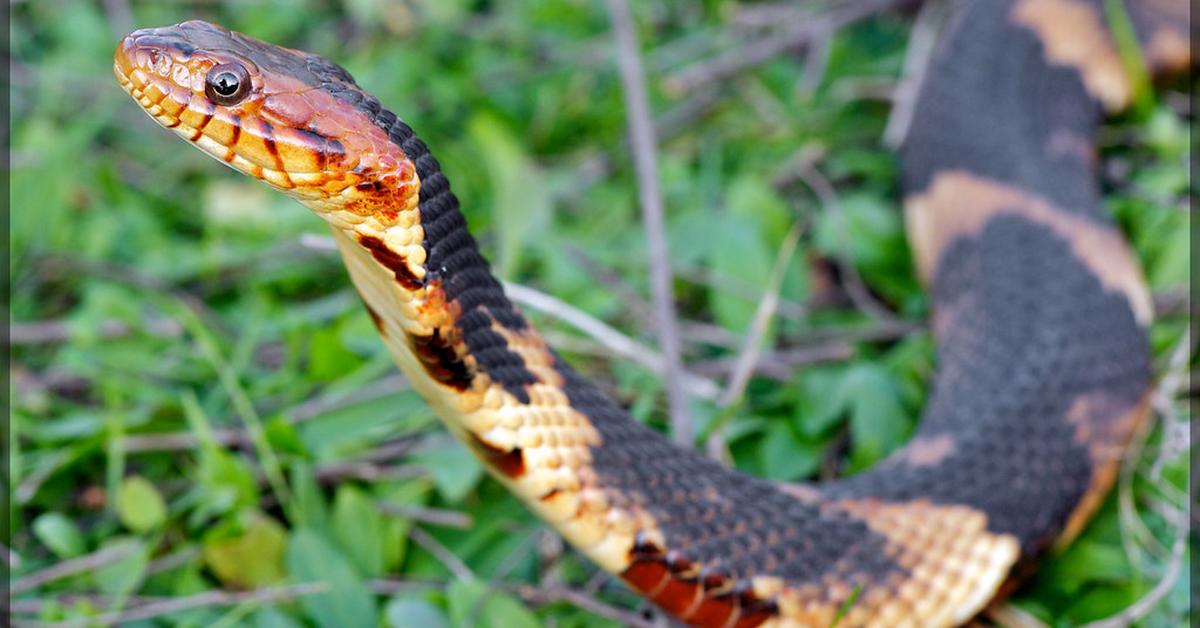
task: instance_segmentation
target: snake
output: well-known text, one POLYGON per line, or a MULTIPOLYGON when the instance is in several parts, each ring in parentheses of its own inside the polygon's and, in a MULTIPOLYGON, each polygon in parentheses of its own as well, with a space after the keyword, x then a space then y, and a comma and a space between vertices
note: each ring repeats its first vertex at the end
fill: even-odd
POLYGON ((1172 0, 1107 3, 1097 0, 966 0, 956 3, 930 58, 899 155, 905 224, 917 271, 930 296, 937 365, 922 418, 910 442, 864 473, 816 484, 779 483, 743 474, 671 440, 632 417, 552 349, 509 298, 482 255, 439 163, 409 125, 360 87, 347 70, 317 55, 273 45, 201 20, 134 31, 119 41, 113 65, 118 83, 156 122, 223 163, 300 201, 329 225, 353 284, 398 368, 456 436, 480 458, 490 473, 580 552, 679 621, 694 626, 939 626, 963 624, 1009 593, 1041 552, 1075 538, 1110 488, 1132 433, 1146 419, 1153 376, 1147 333, 1153 306, 1133 250, 1103 207, 1093 138, 1104 115, 1127 106, 1148 74, 1185 68, 1190 62, 1186 3, 1172 0))

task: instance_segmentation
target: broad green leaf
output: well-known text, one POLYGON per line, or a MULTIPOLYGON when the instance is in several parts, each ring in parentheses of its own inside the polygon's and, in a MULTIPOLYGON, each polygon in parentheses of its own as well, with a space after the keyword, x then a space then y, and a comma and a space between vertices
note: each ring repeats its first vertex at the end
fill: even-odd
POLYGON ((456 581, 449 586, 446 593, 449 604, 449 614, 453 625, 458 626, 475 625, 481 628, 537 628, 541 625, 536 616, 527 609, 521 603, 502 591, 489 588, 487 584, 479 581, 456 581))
POLYGON ((449 442, 421 450, 410 455, 410 461, 429 468, 436 487, 441 496, 449 502, 459 502, 473 489, 482 477, 484 470, 477 458, 461 444, 449 442))
POLYGON ((205 511, 213 513, 224 513, 256 504, 258 500, 259 490, 254 474, 245 461, 235 454, 214 447, 203 449, 198 479, 205 511))
POLYGON ((1164 157, 1172 157, 1184 155, 1188 149, 1189 131, 1178 116, 1170 109, 1166 107, 1159 107, 1154 111, 1146 122, 1145 129, 1146 141, 1158 154, 1164 157))
POLYGON ((1121 612, 1137 601, 1144 593, 1126 584, 1091 588, 1074 600, 1064 614, 1068 618, 1076 625, 1106 618, 1121 612))
POLYGON ((849 403, 849 390, 844 384, 846 377, 846 369, 840 367, 817 367, 806 369, 800 373, 798 389, 800 394, 795 409, 795 419, 803 434, 813 437, 820 436, 832 428, 844 415, 849 403))
POLYGON ((1196 234, 1192 225, 1188 224, 1189 220, 1182 216, 1168 218, 1165 222, 1175 224, 1160 230, 1162 237, 1155 241, 1156 253, 1148 266, 1149 274, 1148 280, 1152 287, 1162 289, 1189 285, 1192 269, 1192 242, 1196 234))
POLYGON ((282 415, 276 415, 268 420, 265 425, 265 434, 268 442, 275 451, 283 455, 290 454, 303 457, 307 451, 300 437, 296 426, 282 415))
POLYGON ((267 606, 255 613, 253 625, 257 628, 303 628, 303 624, 297 621, 290 616, 279 609, 271 606, 267 606))
POLYGON ((762 441, 761 450, 763 475, 769 479, 781 481, 793 481, 813 474, 820 465, 822 448, 818 445, 804 442, 797 438, 792 428, 785 420, 779 419, 770 423, 762 441))
POLYGON ((479 113, 471 119, 467 126, 468 132, 478 146, 481 164, 487 171, 492 193, 492 227, 498 234, 496 269, 498 276, 509 278, 517 268, 523 244, 537 237, 548 222, 550 202, 543 176, 527 153, 526 144, 501 122, 499 118, 479 113))
POLYGON ((308 366, 310 378, 315 381, 322 382, 334 381, 348 372, 352 371, 362 364, 363 359, 348 349, 343 341, 341 330, 338 326, 332 326, 314 331, 310 337, 308 366))
POLYGON ((122 523, 133 532, 144 533, 156 528, 165 522, 167 514, 165 502, 155 486, 143 477, 134 475, 125 478, 120 485, 117 500, 117 514, 122 523))
POLYGON ((347 559, 328 541, 314 530, 302 526, 294 532, 289 540, 286 554, 288 573, 294 582, 324 582, 328 588, 326 592, 302 597, 300 602, 310 618, 321 628, 372 628, 378 624, 376 603, 373 596, 347 559))
POLYGON ((148 560, 147 546, 141 540, 119 537, 106 544, 106 548, 119 547, 126 552, 121 559, 108 563, 91 573, 95 587, 104 594, 121 598, 136 590, 145 576, 145 570, 148 560))
POLYGON ((296 524, 320 532, 324 532, 328 530, 329 515, 326 503, 311 467, 303 461, 297 460, 291 465, 289 481, 293 491, 293 499, 298 519, 296 524))
POLYGON ((385 564, 384 537, 386 533, 384 517, 372 498, 361 490, 349 485, 344 485, 338 489, 334 502, 333 523, 332 532, 344 553, 363 575, 369 577, 378 577, 384 574, 385 564))
POLYGON ((433 415, 426 404, 412 391, 404 391, 336 409, 304 422, 298 429, 300 439, 316 461, 324 461, 343 457, 351 453, 376 446, 381 440, 408 432, 432 420, 433 415))
POLYGON ((435 605, 419 595, 410 594, 396 597, 390 600, 385 607, 385 619, 389 628, 450 628, 450 623, 441 609, 435 605))
POLYGON ((1062 555, 1057 557, 1051 567, 1058 587, 1070 595, 1077 595, 1089 583, 1105 583, 1117 585, 1128 582, 1131 574, 1128 562, 1120 546, 1100 543, 1085 538, 1078 540, 1066 549, 1062 555))
POLYGON ((223 583, 241 588, 256 588, 280 581, 283 577, 282 559, 286 540, 286 530, 273 519, 255 511, 248 511, 240 517, 241 521, 210 530, 204 540, 203 555, 208 566, 223 583))
POLYGON ((847 374, 843 384, 848 390, 850 409, 850 427, 852 440, 851 465, 854 470, 865 469, 904 443, 910 430, 911 420, 900 403, 896 387, 887 371, 876 365, 863 363, 855 366, 847 374))
MULTIPOLYGON (((407 554, 408 544, 408 532, 414 523, 410 519, 389 514, 384 519, 384 530, 382 541, 385 569, 389 571, 396 569, 402 564, 407 554)), ((381 501, 392 504, 407 505, 412 504, 419 505, 427 503, 434 487, 428 479, 421 479, 395 483, 389 486, 383 487, 376 491, 381 501)))
POLYGON ((85 549, 84 539, 74 522, 60 513, 54 512, 47 512, 37 517, 32 524, 32 530, 38 540, 60 558, 71 558, 82 554, 85 549))
MULTIPOLYGON (((766 247, 759 222, 735 216, 726 216, 721 219, 723 235, 720 244, 709 253, 709 259, 716 281, 710 289, 710 295, 714 316, 722 327, 738 334, 745 333, 761 298, 762 287, 767 283, 773 263, 773 255, 766 247)), ((764 341, 770 343, 769 333, 764 341)))

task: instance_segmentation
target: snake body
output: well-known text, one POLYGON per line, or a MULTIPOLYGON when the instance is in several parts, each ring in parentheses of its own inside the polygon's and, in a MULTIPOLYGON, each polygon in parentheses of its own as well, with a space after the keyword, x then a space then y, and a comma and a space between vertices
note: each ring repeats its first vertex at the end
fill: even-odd
MULTIPOLYGON (((911 443, 866 473, 822 485, 782 485, 744 475, 669 441, 635 420, 556 354, 509 300, 476 246, 438 162, 409 126, 359 87, 345 70, 318 56, 274 46, 199 20, 131 33, 118 45, 114 67, 119 82, 152 117, 209 154, 303 202, 330 225, 349 273, 397 365, 455 433, 509 489, 593 561, 685 623, 706 626, 803 625, 948 625, 966 622, 1004 591, 1013 568, 1057 539, 1070 539, 1089 517, 1112 482, 1122 449, 1144 414, 1151 375, 1146 329, 1152 313, 1138 264, 1100 203, 1091 138, 1105 110, 1117 110, 1131 98, 1132 84, 1099 0, 978 0, 961 3, 929 69, 901 155, 908 231, 921 276, 931 289, 939 366, 922 422, 911 443)), ((1189 63, 1185 3, 1149 0, 1130 4, 1127 16, 1151 69, 1174 69, 1189 63)))

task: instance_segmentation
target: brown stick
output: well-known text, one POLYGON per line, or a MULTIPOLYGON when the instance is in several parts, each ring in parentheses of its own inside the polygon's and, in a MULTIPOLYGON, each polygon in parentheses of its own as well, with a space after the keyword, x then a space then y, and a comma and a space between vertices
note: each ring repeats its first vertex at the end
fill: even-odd
POLYGON ((694 64, 667 79, 665 83, 666 89, 675 93, 687 92, 706 84, 724 81, 748 69, 762 64, 784 52, 803 47, 852 23, 901 4, 905 0, 864 0, 843 5, 811 20, 798 23, 776 34, 762 38, 708 60, 694 64))
POLYGON ((36 588, 44 584, 82 572, 93 570, 126 557, 140 548, 132 544, 121 544, 110 546, 86 555, 60 562, 11 582, 9 592, 13 595, 36 588))
POLYGON ((408 532, 409 538, 439 561, 444 566, 460 581, 468 582, 475 579, 474 573, 457 555, 431 535, 415 525, 408 532))
POLYGON ((515 592, 529 603, 540 604, 548 604, 560 601, 565 601, 599 616, 616 621, 622 625, 640 628, 654 628, 657 624, 642 617, 638 614, 603 603, 584 592, 565 587, 552 585, 537 587, 522 585, 515 588, 515 592))
POLYGON ((681 380, 681 346, 676 317, 669 256, 667 250, 661 193, 659 187, 654 131, 650 113, 643 70, 628 0, 607 0, 617 47, 618 62, 624 93, 630 142, 638 185, 644 230, 647 241, 649 273, 661 350, 664 360, 664 376, 672 436, 676 442, 690 447, 694 431, 688 415, 688 399, 681 380))

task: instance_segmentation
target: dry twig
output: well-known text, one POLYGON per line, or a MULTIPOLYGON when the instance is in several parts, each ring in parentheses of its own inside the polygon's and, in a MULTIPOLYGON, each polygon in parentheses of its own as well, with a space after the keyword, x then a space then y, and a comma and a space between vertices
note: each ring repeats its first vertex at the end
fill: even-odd
POLYGON ((427 532, 416 526, 412 526, 408 532, 409 538, 439 561, 445 567, 458 579, 465 582, 473 580, 475 576, 471 569, 456 555, 444 545, 427 532))
POLYGON ((382 501, 377 503, 377 507, 383 512, 390 515, 437 526, 464 529, 469 528, 474 524, 471 516, 462 512, 446 509, 407 504, 398 504, 382 501))
POLYGON ((854 2, 843 3, 825 13, 810 20, 802 21, 773 35, 758 38, 754 41, 719 55, 714 58, 694 64, 666 79, 667 90, 678 93, 690 91, 702 85, 724 81, 748 69, 762 64, 785 52, 803 47, 852 23, 901 4, 905 0, 862 0, 854 2))
MULTIPOLYGON (((622 358, 629 359, 662 376, 666 376, 667 362, 663 355, 627 336, 596 318, 554 297, 528 287, 505 282, 504 287, 508 296, 518 303, 550 315, 582 331, 622 358)), ((706 399, 714 399, 720 389, 714 381, 679 370, 683 386, 693 395, 706 399)))
POLYGON ((835 189, 828 179, 811 163, 805 163, 798 169, 797 174, 818 198, 823 208, 838 215, 839 232, 842 252, 836 259, 844 281, 846 293, 858 309, 876 318, 886 320, 896 320, 895 315, 872 296, 850 256, 850 245, 849 236, 846 230, 848 218, 843 209, 835 189))
MULTIPOLYGON (((799 221, 793 223, 785 237, 776 256, 775 263, 767 285, 757 306, 741 348, 736 357, 726 386, 717 400, 717 405, 723 409, 730 407, 742 397, 762 353, 762 340, 775 313, 780 291, 786 271, 797 246, 803 229, 799 221)), ((724 445, 723 432, 719 427, 710 433, 706 447, 710 456, 723 461, 729 457, 724 445)))
MULTIPOLYGON (((834 341, 825 344, 796 346, 768 351, 759 355, 753 364, 751 374, 783 382, 789 381, 799 366, 850 359, 855 353, 854 345, 848 341, 834 341)), ((734 356, 696 362, 694 366, 697 372, 714 375, 731 373, 736 367, 738 357, 734 356)))
POLYGON ((664 377, 672 435, 676 442, 690 446, 693 439, 693 430, 688 414, 688 399, 681 380, 681 346, 675 311, 670 260, 667 250, 661 193, 659 187, 655 141, 641 60, 628 0, 607 0, 616 43, 618 60, 626 107, 629 136, 639 193, 644 228, 648 251, 647 260, 656 318, 656 327, 665 368, 664 377))
POLYGON ((937 38, 950 11, 949 3, 942 0, 933 0, 923 3, 911 30, 904 60, 901 81, 892 94, 892 106, 882 138, 883 144, 891 149, 898 149, 906 136, 915 109, 918 92, 931 62, 937 38))
POLYGON ((250 603, 258 604, 292 599, 324 592, 329 587, 327 582, 311 582, 286 586, 266 588, 243 592, 232 592, 212 590, 189 596, 160 599, 155 599, 118 612, 110 612, 93 617, 50 623, 16 621, 13 625, 42 628, 72 628, 86 626, 116 625, 153 618, 202 607, 221 606, 233 606, 250 603))
MULTIPOLYGON (((1165 512, 1158 513, 1175 529, 1166 563, 1158 582, 1136 602, 1114 616, 1087 624, 1087 628, 1123 628, 1146 616, 1155 609, 1176 583, 1182 572, 1189 530, 1186 505, 1163 505, 1165 512)), ((1164 427, 1179 422, 1173 405, 1187 379, 1189 358, 1194 350, 1190 329, 1186 330, 1169 357, 1166 371, 1152 394, 1152 405, 1164 427)), ((1133 503, 1132 488, 1134 472, 1139 464, 1147 428, 1124 462, 1120 479, 1119 496, 1122 522, 1126 533, 1139 529, 1129 525, 1135 523, 1145 529, 1133 503)), ((1158 468, 1164 456, 1178 455, 1180 446, 1170 442, 1170 435, 1165 435, 1154 464, 1158 468)), ((1154 542, 1147 547, 1153 547, 1158 541, 1148 529, 1140 530, 1144 543, 1147 538, 1154 542)), ((1132 564, 1137 566, 1139 562, 1134 559, 1129 541, 1123 538, 1132 564)))
POLYGON ((80 573, 94 570, 127 557, 132 553, 141 550, 139 546, 133 543, 122 543, 107 547, 79 557, 60 562, 13 581, 9 588, 9 593, 13 595, 36 588, 50 582, 80 573))
POLYGON ((556 585, 536 587, 522 585, 515 588, 515 592, 529 603, 540 604, 549 604, 562 601, 568 602, 601 617, 616 621, 621 625, 639 628, 656 628, 657 624, 635 613, 603 603, 584 592, 569 588, 556 585))
MULTIPOLYGON (((47 320, 43 321, 15 322, 10 324, 8 340, 9 345, 44 344, 52 344, 70 341, 75 335, 69 322, 64 320, 47 320)), ((181 326, 175 321, 168 319, 149 319, 139 327, 132 326, 122 321, 114 320, 106 320, 99 323, 96 328, 97 335, 103 339, 118 338, 141 332, 156 336, 171 338, 179 336, 182 332, 181 326)))

